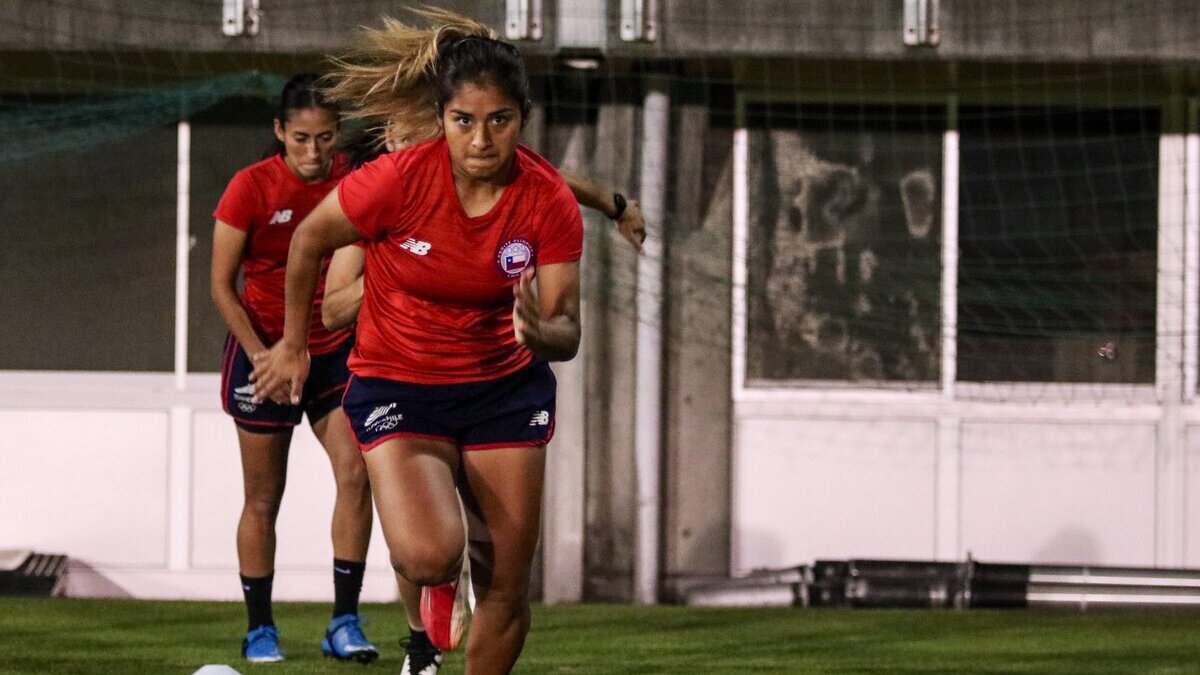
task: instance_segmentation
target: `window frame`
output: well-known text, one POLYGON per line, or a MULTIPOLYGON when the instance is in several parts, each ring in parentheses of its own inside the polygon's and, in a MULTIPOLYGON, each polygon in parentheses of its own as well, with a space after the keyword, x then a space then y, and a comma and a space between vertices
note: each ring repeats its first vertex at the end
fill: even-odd
MULTIPOLYGON (((826 92, 822 95, 744 88, 737 92, 734 137, 731 314, 732 395, 735 402, 795 402, 814 401, 909 402, 959 400, 987 402, 1125 402, 1131 405, 1151 404, 1177 396, 1189 401, 1197 397, 1200 323, 1200 133, 1200 97, 1187 100, 1187 134, 1171 133, 1168 113, 1185 105, 1179 98, 1141 101, 1142 107, 1159 108, 1164 123, 1159 135, 1155 373, 1154 383, 1092 383, 1000 381, 968 382, 957 380, 957 337, 959 232, 959 147, 958 112, 959 104, 988 105, 987 98, 947 92, 939 101, 946 109, 942 164, 941 374, 939 383, 853 382, 808 379, 792 380, 751 379, 747 377, 748 337, 747 299, 750 203, 748 106, 765 103, 841 103, 937 105, 939 100, 929 95, 892 93, 888 96, 826 92), (1166 301, 1166 297, 1184 298, 1183 312, 1166 301), (1171 386, 1170 372, 1178 373, 1175 387, 1171 386), (1182 314, 1173 327, 1171 313, 1182 314), (1183 335, 1182 344, 1168 338, 1183 335)), ((1077 96, 1068 101, 1049 97, 1020 104, 1104 106, 1108 101, 1077 96)))

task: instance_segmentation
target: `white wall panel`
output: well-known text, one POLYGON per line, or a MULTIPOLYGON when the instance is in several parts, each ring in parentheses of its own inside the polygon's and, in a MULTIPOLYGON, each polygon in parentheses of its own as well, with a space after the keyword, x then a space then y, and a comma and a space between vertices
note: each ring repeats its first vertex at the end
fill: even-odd
POLYGON ((887 557, 927 559, 934 555, 934 528, 937 426, 935 421, 893 421, 834 419, 766 419, 744 418, 737 421, 733 484, 733 561, 736 574, 760 567, 777 567, 809 563, 818 558, 887 557))
POLYGON ((1184 565, 1190 567, 1200 567, 1200 426, 1188 426, 1186 430, 1186 439, 1184 475, 1185 508, 1184 519, 1184 565))
MULTIPOLYGON (((235 535, 243 500, 240 457, 234 424, 223 412, 196 412, 194 419, 192 529, 192 565, 198 568, 237 569, 235 535)), ((330 530, 335 494, 334 478, 327 456, 305 421, 294 433, 289 459, 288 480, 277 526, 276 569, 329 569, 333 558, 330 530)), ((386 545, 376 522, 368 562, 374 568, 389 569, 386 545)))
POLYGON ((229 417, 220 411, 207 412, 196 412, 193 417, 191 528, 192 538, 190 562, 194 568, 219 568, 237 570, 236 529, 243 502, 241 483, 240 457, 235 428, 229 417))
POLYGON ((1148 424, 1114 424, 1002 422, 965 422, 962 427, 962 545, 980 560, 1121 565, 1154 565, 1155 535, 1155 426, 1148 424))
POLYGON ((62 552, 90 566, 157 567, 166 565, 167 539, 168 412, 143 411, 29 410, 10 409, 0 411, 0 548, 30 548, 47 552, 62 552))

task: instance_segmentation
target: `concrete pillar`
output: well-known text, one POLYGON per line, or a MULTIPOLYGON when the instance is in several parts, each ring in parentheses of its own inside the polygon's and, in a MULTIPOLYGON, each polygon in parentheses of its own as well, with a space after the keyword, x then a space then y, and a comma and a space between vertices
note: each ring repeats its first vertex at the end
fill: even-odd
MULTIPOLYGON (((633 598, 635 511, 634 436, 633 431, 636 322, 636 255, 608 222, 604 227, 589 231, 585 245, 595 251, 595 265, 584 272, 589 276, 588 310, 584 317, 584 331, 592 341, 585 365, 587 384, 587 434, 585 538, 585 599, 626 602, 633 598)), ((638 158, 636 153, 640 124, 637 108, 627 104, 606 104, 599 110, 596 131, 597 140, 591 168, 594 178, 631 194, 638 158)))
MULTIPOLYGON (((584 534, 586 421, 587 404, 585 366, 594 340, 604 337, 585 331, 577 355, 572 361, 554 364, 558 387, 555 436, 548 448, 543 521, 542 571, 543 577, 542 598, 545 603, 578 602, 583 599, 584 534)), ((590 141, 594 131, 584 124, 572 125, 565 149, 553 160, 561 169, 587 174, 587 160, 590 155, 590 141)), ((590 313, 591 289, 597 278, 583 271, 581 278, 581 317, 590 313)), ((584 208, 585 228, 590 231, 603 226, 602 215, 584 208)), ((581 271, 595 269, 596 251, 585 243, 581 271)))
POLYGON ((675 169, 673 207, 667 230, 667 314, 665 388, 664 546, 663 595, 669 600, 680 596, 688 587, 728 576, 730 549, 730 457, 732 406, 730 394, 730 331, 732 228, 732 129, 710 128, 707 105, 687 105, 678 110, 672 161, 675 169))

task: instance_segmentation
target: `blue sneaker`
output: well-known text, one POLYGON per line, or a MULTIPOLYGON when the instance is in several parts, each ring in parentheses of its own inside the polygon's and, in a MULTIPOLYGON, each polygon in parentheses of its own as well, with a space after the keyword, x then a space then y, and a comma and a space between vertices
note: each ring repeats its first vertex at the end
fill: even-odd
POLYGON ((325 655, 340 660, 353 660, 364 664, 372 662, 378 658, 379 654, 377 649, 364 635, 361 628, 359 616, 355 614, 347 614, 332 618, 322 644, 322 650, 325 655))
POLYGON ((251 663, 268 663, 284 661, 284 657, 278 647, 279 639, 277 628, 273 625, 264 625, 249 631, 243 643, 242 654, 251 663))

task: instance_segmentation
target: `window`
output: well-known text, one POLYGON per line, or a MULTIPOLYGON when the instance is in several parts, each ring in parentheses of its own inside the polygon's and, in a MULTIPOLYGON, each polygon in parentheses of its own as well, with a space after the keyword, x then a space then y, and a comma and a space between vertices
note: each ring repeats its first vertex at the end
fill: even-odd
POLYGON ((751 385, 792 381, 827 381, 934 386, 940 378, 941 202, 941 170, 945 116, 941 107, 786 104, 753 104, 748 107, 750 208, 747 271, 747 379, 751 385))
POLYGON ((6 236, 0 255, 0 312, 10 323, 0 334, 0 369, 31 370, 167 371, 173 370, 176 221, 176 130, 170 125, 54 152, 40 153, 0 164, 0 219, 6 236))
POLYGON ((1151 383, 1155 374, 1157 202, 1159 116, 1157 110, 965 107, 960 110, 960 246, 957 371, 959 381, 1021 381, 1151 383))

